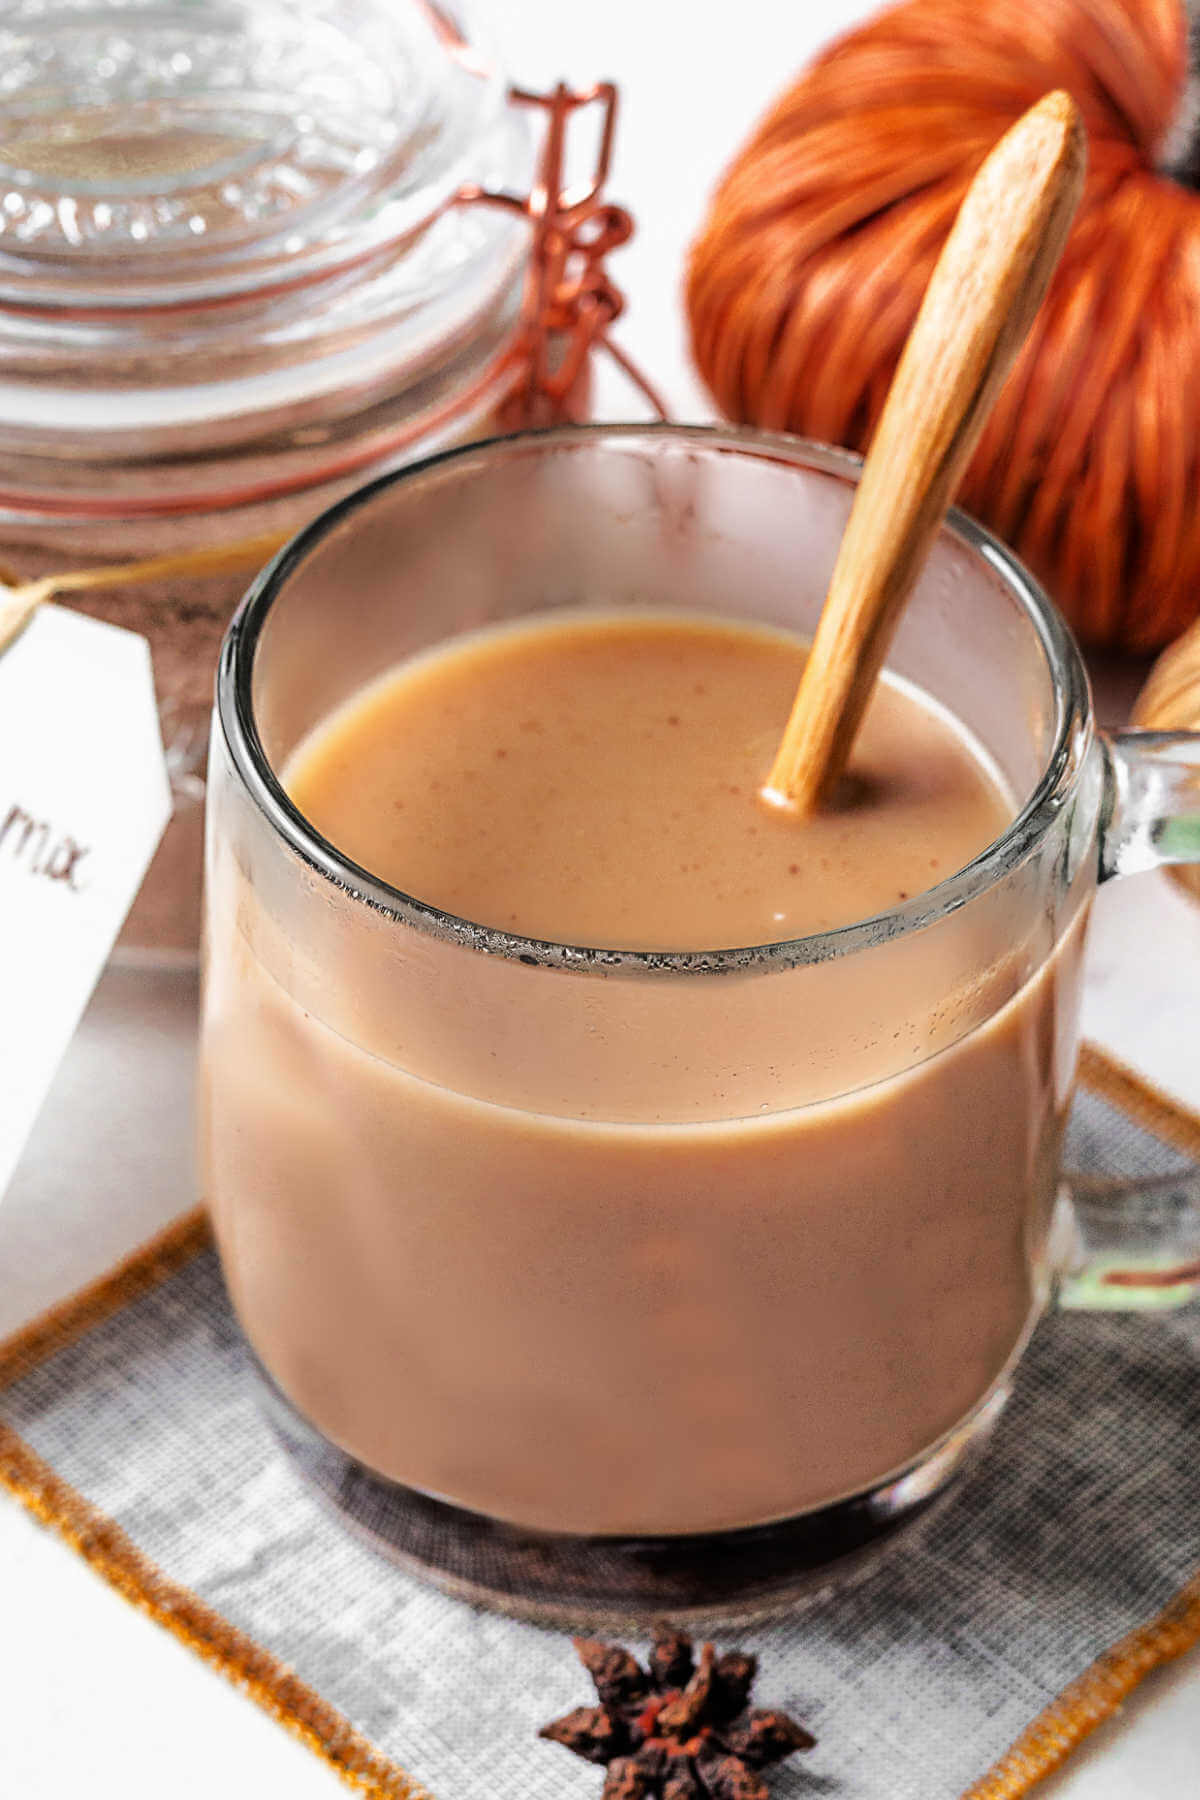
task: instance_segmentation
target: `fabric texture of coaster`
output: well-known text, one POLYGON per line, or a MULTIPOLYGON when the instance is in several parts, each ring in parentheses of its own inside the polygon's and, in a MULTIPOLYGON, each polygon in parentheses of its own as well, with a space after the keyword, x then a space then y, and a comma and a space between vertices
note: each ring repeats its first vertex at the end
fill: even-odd
MULTIPOLYGON (((120 1588, 216 1663, 366 1792, 397 1797, 424 1791, 445 1800, 597 1800, 600 1774, 536 1737, 537 1726, 589 1697, 565 1634, 480 1611, 437 1593, 348 1535, 301 1482, 261 1417, 249 1364, 202 1221, 187 1222, 98 1288, 0 1347, 0 1481, 120 1588)), ((1042 1323, 1018 1372, 1013 1399, 983 1457, 949 1501, 897 1540, 864 1579, 820 1597, 789 1617, 738 1635, 760 1656, 758 1703, 783 1707, 817 1733, 818 1749, 774 1775, 780 1800, 813 1792, 863 1800, 1009 1800, 1060 1760, 1153 1665, 1200 1639, 1200 1307, 1148 1316, 1059 1312, 1042 1323)), ((1158 1136, 1133 1084, 1114 1078, 1078 1096, 1068 1147, 1069 1166, 1142 1178, 1181 1169, 1188 1129, 1158 1136)))

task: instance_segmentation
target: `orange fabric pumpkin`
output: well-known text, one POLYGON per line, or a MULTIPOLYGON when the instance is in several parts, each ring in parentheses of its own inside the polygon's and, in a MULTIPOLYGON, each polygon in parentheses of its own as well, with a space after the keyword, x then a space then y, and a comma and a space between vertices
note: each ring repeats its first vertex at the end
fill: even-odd
POLYGON ((990 524, 1035 569, 1086 641, 1140 651, 1162 646, 1200 613, 1200 194, 1159 170, 1179 129, 1187 73, 1186 16, 1178 0, 908 0, 833 45, 782 97, 726 174, 689 262, 687 297, 694 357, 720 408, 730 418, 864 448, 938 251, 973 171, 1009 124, 1051 87, 1069 88, 1083 111, 1090 138, 1087 188, 1059 272, 959 493, 960 503, 990 524))

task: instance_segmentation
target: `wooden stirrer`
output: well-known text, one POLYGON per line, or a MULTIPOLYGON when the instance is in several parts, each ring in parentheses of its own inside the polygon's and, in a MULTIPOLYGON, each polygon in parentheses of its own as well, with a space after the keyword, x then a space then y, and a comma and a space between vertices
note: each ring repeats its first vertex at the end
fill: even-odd
POLYGON ((968 190, 923 297, 866 458, 814 641, 763 797, 804 817, 833 795, 902 610, 997 396, 1029 329, 1063 248, 1082 189, 1087 144, 1078 108, 1066 92, 1049 93, 1019 120, 990 152, 968 190))

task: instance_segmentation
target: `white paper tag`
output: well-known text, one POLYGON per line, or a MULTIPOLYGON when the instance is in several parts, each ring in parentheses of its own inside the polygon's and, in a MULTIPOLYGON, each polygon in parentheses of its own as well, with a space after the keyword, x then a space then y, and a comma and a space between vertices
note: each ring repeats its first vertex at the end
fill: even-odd
POLYGON ((42 606, 21 635, 0 654, 0 1196, 8 1184, 46 1093, 141 883, 170 814, 170 792, 161 740, 148 644, 142 637, 59 607, 42 606))

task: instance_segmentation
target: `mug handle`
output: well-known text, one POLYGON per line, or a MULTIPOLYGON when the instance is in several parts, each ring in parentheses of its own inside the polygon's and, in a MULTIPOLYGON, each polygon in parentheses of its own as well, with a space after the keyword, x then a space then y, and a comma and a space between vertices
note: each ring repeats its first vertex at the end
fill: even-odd
POLYGON ((1200 732, 1127 730, 1099 736, 1100 746, 1106 760, 1106 796, 1101 822, 1099 877, 1101 881, 1166 865, 1200 862, 1200 732))
POLYGON ((1179 1169, 1150 1177, 1104 1177, 1064 1171, 1056 1224, 1057 1304, 1063 1309, 1143 1312, 1174 1310, 1200 1297, 1200 1167, 1181 1161, 1179 1169))
MULTIPOLYGON (((1064 1178, 1066 1204, 1061 1216, 1059 1305, 1072 1308, 1144 1311, 1174 1309, 1200 1295, 1200 1166, 1181 1157, 1178 1168, 1152 1177, 1103 1177, 1068 1173, 1064 1178)), ((1106 763, 1106 789, 1100 836, 1099 873, 1101 881, 1169 864, 1200 863, 1200 732, 1130 730, 1099 736, 1106 763)))

